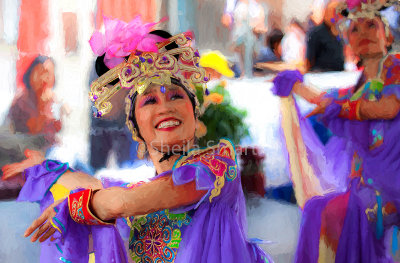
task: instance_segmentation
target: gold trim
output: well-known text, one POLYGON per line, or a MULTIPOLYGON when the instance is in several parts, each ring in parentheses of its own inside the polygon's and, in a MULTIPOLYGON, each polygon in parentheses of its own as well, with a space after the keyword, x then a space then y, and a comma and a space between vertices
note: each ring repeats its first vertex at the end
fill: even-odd
POLYGON ((214 181, 214 185, 215 187, 211 192, 209 199, 210 204, 211 203, 213 198, 219 196, 223 187, 225 183, 225 176, 216 176, 216 180, 214 181))
MULTIPOLYGON (((219 150, 221 150, 225 147, 229 148, 231 155, 229 156, 225 156, 235 161, 235 167, 237 167, 236 162, 236 151, 233 145, 230 141, 225 139, 221 139, 216 145, 203 149, 199 149, 190 151, 189 154, 178 159, 174 167, 175 168, 182 167, 180 166, 185 165, 188 159, 196 155, 203 156, 209 153, 215 153, 219 150), (224 144, 224 146, 221 145, 224 144)), ((228 170, 227 164, 222 176, 219 176, 215 174, 216 178, 214 182, 214 189, 212 189, 209 198, 210 203, 214 197, 220 196, 221 191, 225 184, 225 177, 228 170)))

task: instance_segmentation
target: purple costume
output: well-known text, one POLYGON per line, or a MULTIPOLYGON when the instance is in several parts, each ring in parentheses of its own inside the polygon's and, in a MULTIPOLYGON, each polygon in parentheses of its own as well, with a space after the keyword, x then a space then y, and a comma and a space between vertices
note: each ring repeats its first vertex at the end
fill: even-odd
MULTIPOLYGON (((333 90, 324 96, 334 99, 319 118, 333 134, 327 144, 323 145, 313 130, 309 121, 297 113, 298 123, 306 150, 306 158, 311 168, 308 172, 318 179, 319 184, 316 188, 314 197, 308 199, 304 209, 296 258, 296 262, 393 262, 384 243, 384 237, 390 228, 395 228, 393 239, 394 249, 397 243, 397 227, 400 223, 399 213, 400 209, 400 142, 399 138, 400 130, 400 114, 389 120, 366 120, 362 121, 350 120, 338 117, 341 110, 341 101, 361 99, 375 101, 385 96, 395 95, 400 100, 400 55, 395 54, 387 56, 382 64, 381 77, 382 81, 369 81, 357 91, 353 89, 343 90, 333 90)), ((274 94, 285 96, 288 88, 282 85, 282 93, 277 86, 274 94)), ((305 193, 317 185, 312 180, 313 184, 305 185, 305 193)), ((285 133, 287 146, 289 142, 288 133, 285 133)))
MULTIPOLYGON (((181 185, 195 180, 197 190, 206 190, 207 192, 198 203, 177 209, 160 211, 146 215, 124 219, 131 229, 129 244, 129 254, 135 262, 231 262, 272 262, 258 246, 250 242, 246 236, 245 204, 233 145, 227 140, 221 140, 219 144, 212 147, 200 150, 191 150, 187 156, 182 156, 175 164, 173 169, 163 173, 151 180, 155 180, 160 177, 171 176, 175 185, 181 185)), ((93 226, 81 225, 72 220, 69 214, 67 199, 55 208, 57 215, 52 219, 53 224, 60 232, 55 236, 55 240, 47 241, 42 248, 41 262, 88 262, 88 252, 94 251, 95 262, 128 262, 120 234, 115 226, 93 226), (93 247, 89 249, 89 239, 93 239, 93 247)), ((47 161, 42 164, 26 170, 27 181, 23 188, 19 197, 19 201, 40 201, 42 209, 54 201, 48 190, 58 177, 68 169, 67 165, 52 161, 47 161)), ((141 187, 140 183, 133 185, 127 185, 128 188, 141 187)), ((108 182, 105 187, 109 186, 108 182)))

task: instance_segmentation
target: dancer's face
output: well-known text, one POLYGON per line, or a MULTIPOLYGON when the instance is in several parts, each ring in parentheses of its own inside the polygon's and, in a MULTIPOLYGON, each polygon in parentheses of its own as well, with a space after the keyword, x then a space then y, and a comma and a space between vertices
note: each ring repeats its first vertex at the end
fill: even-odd
POLYGON ((161 85, 153 84, 142 94, 138 95, 135 104, 135 114, 140 133, 148 147, 152 147, 164 151, 183 150, 180 146, 184 143, 193 139, 195 132, 196 122, 191 101, 183 88, 175 85, 164 85, 166 91, 162 93, 161 85), (171 149, 170 147, 174 146, 178 147, 171 149))
POLYGON ((370 55, 381 54, 387 54, 387 47, 390 44, 387 37, 386 37, 384 25, 382 21, 377 17, 373 19, 361 18, 351 22, 348 32, 348 36, 350 45, 355 55, 361 57, 370 55))

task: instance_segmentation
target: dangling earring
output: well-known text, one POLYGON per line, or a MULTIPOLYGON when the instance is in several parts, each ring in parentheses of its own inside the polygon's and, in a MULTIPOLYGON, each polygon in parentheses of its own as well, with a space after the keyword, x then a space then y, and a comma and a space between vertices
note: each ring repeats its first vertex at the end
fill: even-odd
POLYGON ((137 156, 139 160, 140 158, 140 160, 144 159, 147 151, 147 147, 145 143, 141 141, 140 140, 137 151, 137 156))
POLYGON ((206 135, 207 133, 207 128, 203 122, 199 120, 198 120, 196 124, 195 135, 195 137, 200 138, 206 135))

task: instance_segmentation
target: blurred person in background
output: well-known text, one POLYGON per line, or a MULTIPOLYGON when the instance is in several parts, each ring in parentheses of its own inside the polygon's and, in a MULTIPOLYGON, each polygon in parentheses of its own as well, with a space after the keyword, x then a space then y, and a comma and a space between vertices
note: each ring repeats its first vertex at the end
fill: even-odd
POLYGON ((257 56, 256 62, 262 62, 281 61, 282 59, 282 47, 281 43, 284 36, 283 32, 282 31, 278 29, 274 29, 268 35, 265 42, 266 42, 266 46, 262 47, 259 52, 257 56))
POLYGON ((268 31, 265 25, 265 14, 264 7, 256 0, 246 0, 230 1, 228 0, 226 4, 226 9, 221 21, 224 25, 231 28, 232 32, 231 38, 233 42, 233 48, 239 58, 239 63, 240 75, 241 77, 248 76, 248 77, 252 76, 253 59, 254 59, 257 46, 258 37, 268 31))
POLYGON ((227 28, 231 28, 233 24, 233 13, 237 3, 240 0, 226 0, 224 12, 221 18, 221 23, 227 28))
POLYGON ((284 36, 283 32, 279 29, 275 29, 266 37, 266 43, 267 45, 261 48, 257 56, 256 62, 254 66, 254 74, 262 76, 264 74, 283 70, 293 68, 282 61, 282 40, 284 36))
POLYGON ((311 6, 311 13, 308 17, 307 22, 307 26, 306 30, 308 31, 312 29, 314 27, 319 25, 323 22, 325 10, 326 6, 329 1, 330 0, 314 0, 311 6))
MULTIPOLYGON (((48 152, 57 142, 57 134, 61 129, 61 116, 69 112, 67 106, 57 103, 53 89, 55 81, 54 68, 54 64, 51 58, 43 56, 37 56, 31 63, 23 76, 22 80, 25 88, 18 90, 10 107, 8 115, 4 125, 0 129, 0 167, 11 162, 21 161, 24 157, 24 152, 26 148, 48 152)), ((7 197, 15 197, 16 190, 21 186, 16 182, 2 182, 0 185, 5 184, 3 191, 0 194, 0 198, 7 197)))
POLYGON ((259 61, 255 65, 255 71, 259 74, 263 74, 273 72, 277 72, 290 69, 295 69, 304 70, 305 37, 305 33, 301 25, 297 20, 293 20, 289 25, 285 34, 276 29, 272 31, 268 38, 268 44, 269 46, 261 50, 259 61))
POLYGON ((18 90, 10 108, 5 124, 2 128, 2 139, 0 143, 1 159, 0 166, 4 165, 7 161, 18 161, 24 158, 23 152, 25 148, 29 148, 46 152, 49 148, 57 143, 57 134, 61 129, 61 117, 69 111, 68 107, 57 102, 53 89, 55 81, 54 68, 54 64, 51 58, 43 56, 37 56, 30 65, 24 74, 22 80, 26 88, 18 90))
POLYGON ((9 118, 12 132, 25 133, 33 135, 43 135, 46 140, 46 145, 52 145, 56 140, 56 133, 60 131, 61 127, 61 123, 59 113, 55 114, 57 110, 55 102, 55 96, 53 91, 53 87, 55 82, 54 67, 54 63, 50 58, 42 56, 38 56, 34 60, 22 78, 25 85, 25 90, 17 93, 11 106, 9 112, 9 118), (55 115, 59 115, 57 119, 55 115))
POLYGON ((295 19, 293 19, 286 29, 281 45, 282 45, 282 60, 288 64, 293 65, 297 68, 301 68, 304 64, 305 50, 305 32, 300 22, 295 19))
POLYGON ((340 38, 336 23, 339 21, 340 17, 335 11, 340 2, 335 0, 329 2, 325 10, 323 20, 321 24, 316 26, 309 31, 307 35, 306 60, 306 71, 344 71, 344 52, 342 40, 340 38))

